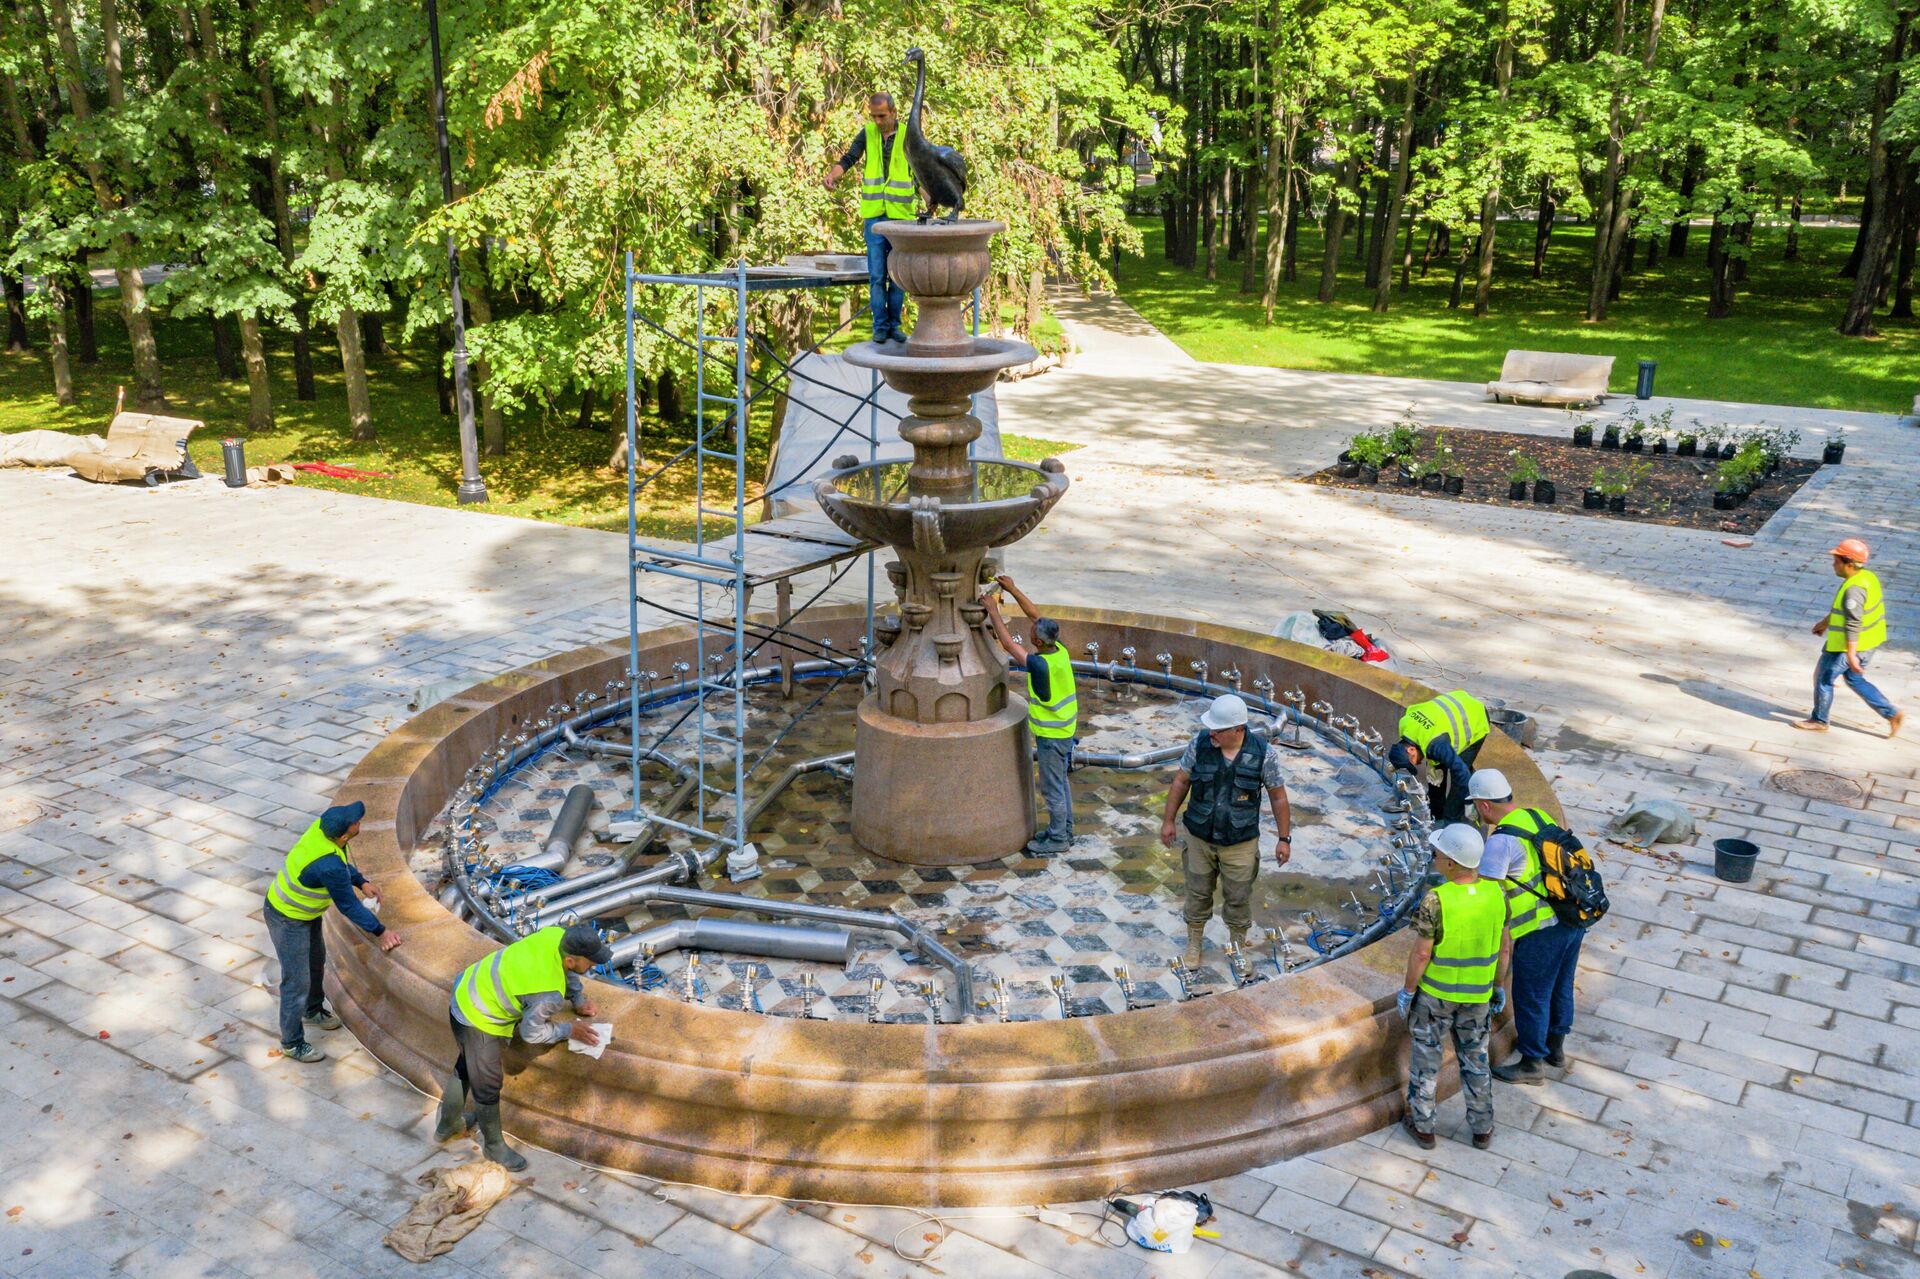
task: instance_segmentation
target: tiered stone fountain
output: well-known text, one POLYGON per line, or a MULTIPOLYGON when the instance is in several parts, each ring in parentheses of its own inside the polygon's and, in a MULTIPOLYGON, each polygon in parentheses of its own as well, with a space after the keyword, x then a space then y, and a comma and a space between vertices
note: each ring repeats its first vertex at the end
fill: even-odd
POLYGON ((1021 848, 1033 833, 1033 786, 1025 700, 1009 688, 1007 656, 994 639, 977 596, 988 551, 1028 535, 1068 488, 1064 468, 1055 458, 1034 464, 971 460, 968 449, 983 427, 970 410, 970 396, 990 386, 999 370, 1033 360, 1034 348, 1020 341, 976 337, 968 331, 963 309, 989 271, 989 241, 1005 224, 981 220, 923 223, 901 220, 877 224, 891 246, 889 271, 919 306, 919 321, 904 347, 864 342, 845 353, 849 363, 875 369, 910 402, 898 432, 914 447, 913 461, 864 464, 849 455, 815 486, 828 517, 851 534, 891 546, 899 558, 886 566, 899 600, 899 618, 876 631, 875 688, 858 709, 852 806, 853 836, 861 846, 885 858, 924 866, 995 860, 1021 848))

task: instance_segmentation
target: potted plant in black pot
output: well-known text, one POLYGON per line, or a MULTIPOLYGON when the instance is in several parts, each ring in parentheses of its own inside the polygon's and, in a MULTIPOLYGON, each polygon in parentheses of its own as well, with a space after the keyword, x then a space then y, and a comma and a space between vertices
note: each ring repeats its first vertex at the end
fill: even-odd
POLYGON ((1668 436, 1671 430, 1673 410, 1669 407, 1649 418, 1647 434, 1651 441, 1650 452, 1655 455, 1665 455, 1668 450, 1668 436))
POLYGON ((1737 508, 1751 491, 1758 470, 1761 464, 1761 455, 1758 449, 1748 449, 1737 453, 1735 457, 1721 462, 1715 470, 1716 486, 1713 507, 1718 510, 1729 510, 1737 508))
POLYGON ((1609 482, 1612 472, 1609 467, 1596 467, 1582 496, 1582 510, 1604 510, 1606 503, 1606 495, 1602 487, 1609 482))
POLYGON ((1846 445, 1845 439, 1840 433, 1834 432, 1827 436, 1824 445, 1822 456, 1822 465, 1837 465, 1842 463, 1846 445))
POLYGON ((1414 414, 1413 406, 1409 405, 1400 418, 1387 432, 1386 443, 1388 455, 1404 464, 1412 461, 1418 449, 1420 429, 1414 414))
POLYGON ((1719 455, 1722 460, 1730 459, 1736 456, 1742 447, 1755 433, 1749 430, 1729 428, 1723 441, 1720 446, 1719 455))
POLYGON ((1603 450, 1619 450, 1621 443, 1621 426, 1617 423, 1610 423, 1604 429, 1600 445, 1603 450))
POLYGON ((1533 481, 1532 497, 1535 504, 1554 504, 1557 499, 1557 491, 1554 482, 1545 478, 1540 478, 1533 481))
POLYGON ((1354 437, 1349 446, 1350 457, 1355 466, 1355 477, 1365 484, 1377 483, 1380 468, 1384 464, 1387 454, 1386 441, 1381 435, 1370 433, 1362 433, 1354 437))
POLYGON ((1599 485, 1606 498, 1606 508, 1610 513, 1623 514, 1626 510, 1627 496, 1636 489, 1651 471, 1651 464, 1642 462, 1627 464, 1609 476, 1606 483, 1599 485))
POLYGON ((1593 423, 1591 419, 1582 419, 1574 426, 1572 434, 1572 441, 1575 447, 1591 447, 1593 442, 1593 423))
POLYGON ((1719 442, 1728 429, 1718 425, 1703 425, 1696 419, 1695 424, 1698 429, 1699 446, 1698 451, 1699 456, 1706 459, 1717 459, 1719 452, 1719 442))
POLYGON ((1674 453, 1680 457, 1691 457, 1696 455, 1698 445, 1700 428, 1698 419, 1694 419, 1692 425, 1678 431, 1674 453))
POLYGON ((1529 485, 1538 482, 1542 476, 1539 466, 1531 457, 1517 449, 1509 450, 1510 462, 1507 477, 1509 484, 1509 500, 1519 502, 1527 499, 1529 485))

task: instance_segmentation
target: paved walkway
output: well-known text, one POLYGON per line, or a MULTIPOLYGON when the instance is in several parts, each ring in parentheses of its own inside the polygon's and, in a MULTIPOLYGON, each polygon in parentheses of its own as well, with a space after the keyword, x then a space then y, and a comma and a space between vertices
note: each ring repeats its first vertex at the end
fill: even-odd
POLYGON ((1911 1083, 1920 1061, 1920 745, 1887 741, 1844 690, 1832 734, 1809 739, 1785 727, 1805 709, 1814 643, 1804 631, 1832 594, 1823 552, 1844 531, 1872 538, 1900 641, 1874 664, 1882 686, 1916 704, 1920 558, 1909 426, 1866 415, 1683 405, 1678 414, 1840 426, 1850 437, 1847 465, 1821 473, 1748 549, 1706 533, 1286 485, 1283 479, 1325 465, 1346 433, 1413 405, 1424 422, 1564 430, 1560 414, 1485 405, 1465 386, 1195 365, 1117 303, 1065 307, 1086 354, 1073 368, 1004 390, 1006 429, 1089 441, 1066 459, 1076 489, 1016 562, 1038 598, 1161 609, 1262 628, 1290 609, 1328 601, 1373 624, 1415 676, 1504 698, 1543 721, 1541 757, 1585 833, 1643 794, 1681 799, 1702 819, 1701 844, 1649 856, 1604 849, 1615 910, 1587 942, 1572 1070, 1546 1088, 1499 1090, 1500 1136, 1486 1153, 1452 1140, 1425 1154, 1394 1131, 1212 1185, 1224 1237, 1174 1261, 1097 1245, 1090 1216, 1063 1230, 1027 1219, 960 1215, 931 1267, 903 1262, 939 1232, 901 1211, 782 1205, 600 1176, 536 1151, 532 1179, 448 1259, 416 1269, 378 1246, 422 1168, 450 1160, 423 1140, 427 1104, 337 1033, 323 1068, 270 1057, 274 964, 255 912, 268 871, 357 757, 398 720, 416 686, 489 673, 623 629, 620 540, 600 534, 309 490, 103 489, 44 474, 0 473, 0 975, 0 1093, 10 1137, 0 1183, 0 1276, 726 1275, 1261 1276, 1708 1276, 1919 1275, 1920 1129, 1911 1083), (1808 801, 1766 786, 1784 767, 1844 773, 1869 791, 1861 804, 1808 801), (1755 838, 1765 853, 1750 886, 1714 881, 1708 841, 1726 833, 1755 838))

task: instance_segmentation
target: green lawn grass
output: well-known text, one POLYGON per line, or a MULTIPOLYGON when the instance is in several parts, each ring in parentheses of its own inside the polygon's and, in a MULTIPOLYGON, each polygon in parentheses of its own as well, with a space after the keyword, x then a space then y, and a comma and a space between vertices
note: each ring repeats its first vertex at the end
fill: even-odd
MULTIPOLYGON (((295 401, 289 337, 273 334, 268 353, 275 400, 275 426, 269 433, 247 434, 247 384, 218 377, 206 321, 162 319, 155 326, 170 414, 203 419, 207 428, 193 437, 190 452, 204 471, 219 470, 222 437, 243 438, 249 464, 322 460, 391 477, 357 482, 303 473, 299 484, 439 506, 455 506, 459 461, 456 423, 439 413, 432 349, 395 345, 389 353, 369 359, 369 382, 378 440, 358 443, 349 438, 343 378, 331 334, 314 336, 317 400, 295 401)), ((480 458, 490 500, 481 510, 610 531, 626 529, 626 471, 607 467, 618 438, 613 430, 576 430, 574 412, 509 414, 506 456, 480 458)), ((115 290, 97 294, 98 362, 74 366, 76 403, 66 409, 56 405, 42 327, 35 325, 35 350, 0 354, 0 433, 38 428, 105 434, 119 384, 132 382, 130 353, 115 290)), ((681 463, 649 488, 638 505, 642 532, 661 538, 692 537, 693 467, 681 463)), ((692 441, 691 424, 670 425, 650 416, 641 420, 643 457, 665 460, 692 441)), ((1072 444, 1009 435, 1002 438, 1007 457, 1027 461, 1074 448, 1072 444)), ((767 458, 767 418, 758 412, 749 436, 749 493, 757 492, 767 458)), ((708 467, 707 483, 731 494, 732 468, 708 467)))
POLYGON ((1848 339, 1834 332, 1852 283, 1836 274, 1855 236, 1852 228, 1804 228, 1797 261, 1784 261, 1784 228, 1756 229, 1751 269, 1728 320, 1706 320, 1705 228, 1694 228, 1687 257, 1645 267, 1644 252, 1604 324, 1582 322, 1591 250, 1591 227, 1556 226, 1543 280, 1530 278, 1534 225, 1513 222, 1500 227, 1490 316, 1473 319, 1470 286, 1463 309, 1447 309, 1452 270, 1438 263, 1421 278, 1418 241, 1412 288, 1394 291, 1390 312, 1375 316, 1348 238, 1335 303, 1316 301, 1322 242, 1317 226, 1301 226, 1298 280, 1282 286, 1272 326, 1265 325, 1257 296, 1239 292, 1240 263, 1222 263, 1216 284, 1165 261, 1161 220, 1139 218, 1146 254, 1121 261, 1116 277, 1122 296, 1193 357, 1204 361, 1469 381, 1492 380, 1510 348, 1614 355, 1614 390, 1632 389, 1637 359, 1658 360, 1657 392, 1686 397, 1904 413, 1920 388, 1920 323, 1880 319, 1877 340, 1848 339))

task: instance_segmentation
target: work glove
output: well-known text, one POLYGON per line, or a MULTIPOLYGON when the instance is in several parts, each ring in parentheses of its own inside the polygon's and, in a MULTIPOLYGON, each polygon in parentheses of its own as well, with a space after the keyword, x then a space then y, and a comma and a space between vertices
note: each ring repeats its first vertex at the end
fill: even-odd
POLYGON ((1411 991, 1403 990, 1397 995, 1396 1004, 1399 1013, 1403 1019, 1410 1019, 1410 1011, 1414 995, 1411 991))
POLYGON ((1507 991, 1503 988, 1497 988, 1492 992, 1491 1001, 1491 1011, 1496 1016, 1502 1014, 1506 1009, 1508 1000, 1507 991))

